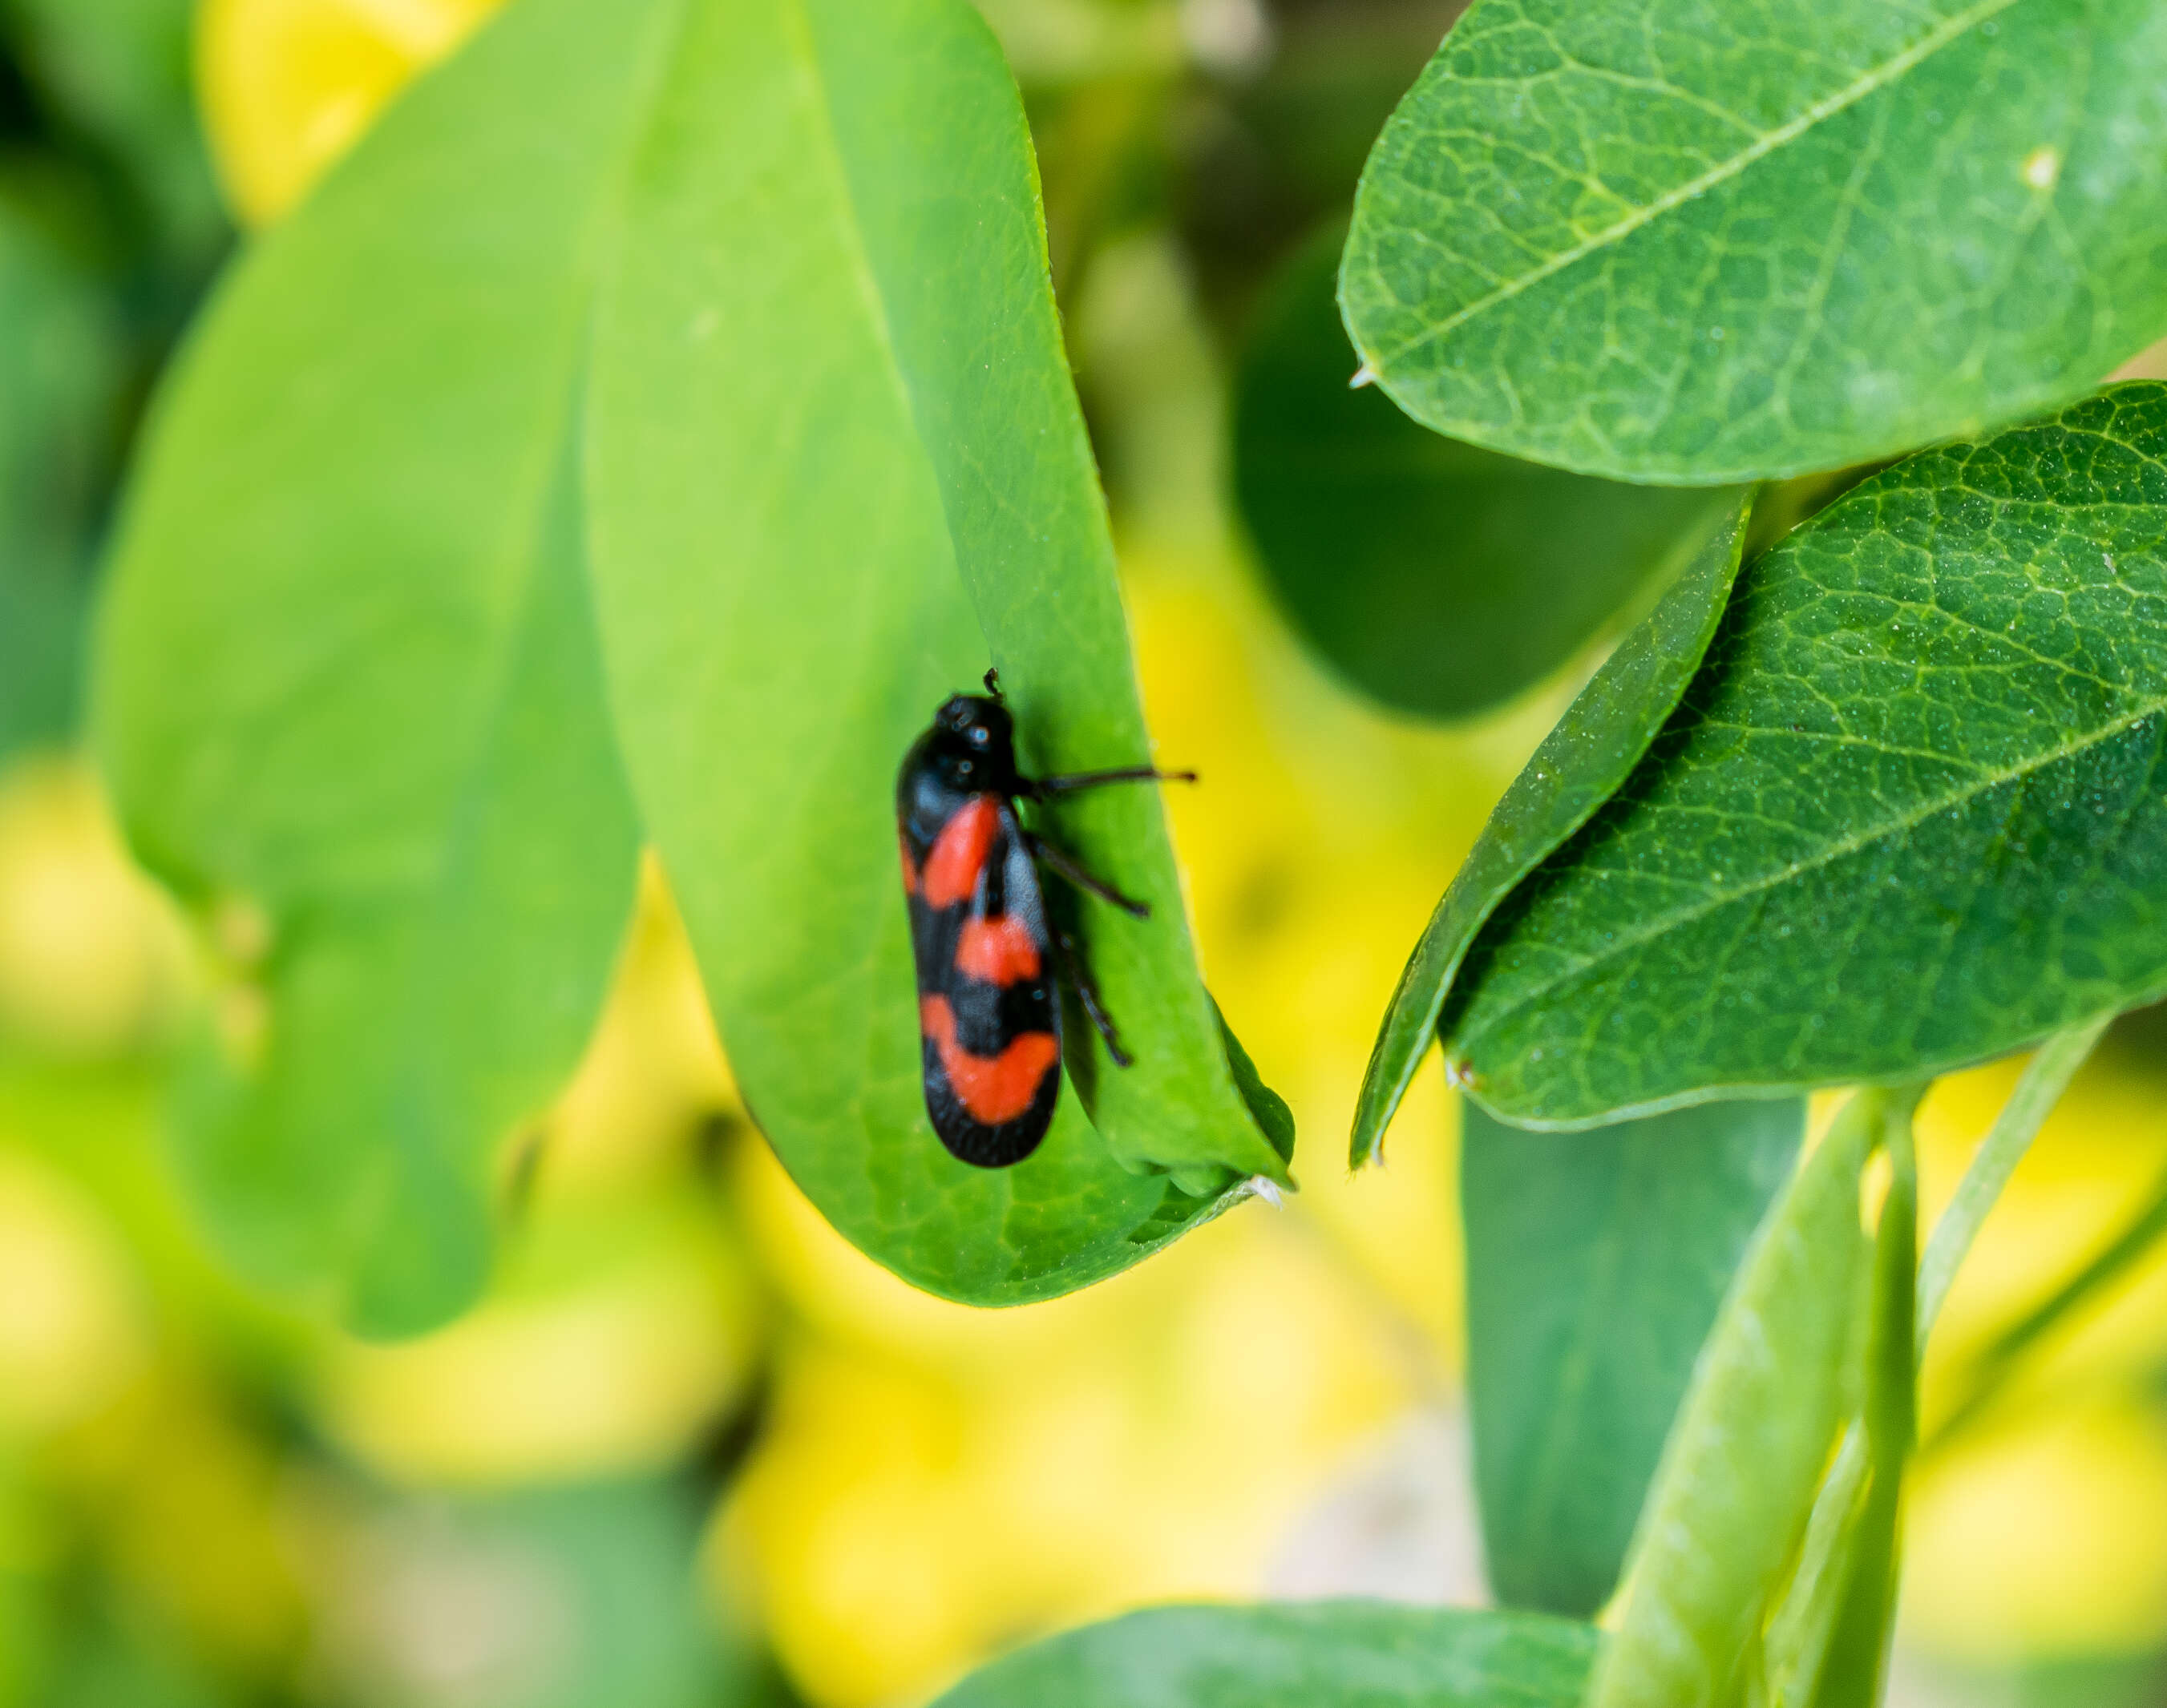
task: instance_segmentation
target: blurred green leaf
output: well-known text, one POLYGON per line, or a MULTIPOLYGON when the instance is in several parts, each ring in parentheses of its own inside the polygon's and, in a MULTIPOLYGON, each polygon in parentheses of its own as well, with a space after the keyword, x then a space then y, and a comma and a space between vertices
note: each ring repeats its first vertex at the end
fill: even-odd
POLYGON ((1349 389, 1357 362, 1340 323, 1332 293, 1342 226, 1313 243, 1285 268, 1265 303, 1242 363, 1235 418, 1236 491, 1269 587, 1305 640, 1348 682, 1391 707, 1432 717, 1468 717, 1508 698, 1562 665, 1665 567, 1675 571, 1734 500, 1729 491, 1627 486, 1543 468, 1442 437, 1414 423, 1373 389, 1349 389))
MULTIPOLYGON (((189 271, 207 262, 226 238, 227 226, 194 108, 191 58, 195 0, 0 0, 0 28, 19 44, 22 60, 50 108, 72 130, 93 140, 125 174, 135 202, 125 214, 140 229, 119 234, 128 240, 151 239, 189 271)), ((80 137, 56 139, 73 148, 80 137)))
POLYGON ((1738 567, 1747 508, 1740 502, 1642 622, 1628 635, 1513 781, 1441 902, 1401 977, 1364 1076, 1352 1140, 1353 1165, 1378 1161, 1386 1127, 1433 1037, 1452 984, 1485 921, 1523 880, 1574 834, 1630 775, 1690 683, 1722 616, 1738 567))
POLYGON ((225 922, 268 916, 266 1037, 201 1076, 186 1150, 213 1214, 259 1274, 335 1297, 358 1325, 377 1332, 425 1328, 468 1303, 484 1279, 490 1155, 513 1124, 552 1097, 585 1040, 629 910, 638 843, 606 720, 567 447, 601 218, 670 9, 529 3, 398 104, 363 150, 228 278, 167 389, 133 490, 103 616, 97 682, 101 743, 127 828, 145 858, 225 922))
POLYGON ((1386 129, 1365 170, 1342 283, 1354 341, 1395 399, 1426 425, 1500 451, 1614 478, 1719 482, 1792 473, 1868 460, 2061 405, 2167 330, 2167 189, 2153 164, 2167 142, 2167 13, 2150 0, 1939 0, 1897 7, 1876 0, 1643 0, 1595 8, 1565 0, 1477 0, 1386 129))
POLYGON ((498 1619, 469 1619, 461 1633, 468 1660, 458 1700, 487 1708, 746 1708, 759 1699, 757 1661, 718 1626, 702 1605, 697 1560, 702 1512, 691 1489, 661 1482, 565 1488, 401 1515, 382 1525, 370 1552, 373 1573, 357 1591, 383 1598, 388 1615, 366 1621, 383 1647, 357 1657, 359 1675, 347 1684, 364 1705, 408 1708, 422 1686, 439 1695, 442 1663, 432 1651, 418 1651, 408 1598, 424 1595, 458 1606, 502 1610, 498 1619))
POLYGON ((1854 1097, 1763 1222, 1700 1356, 1635 1533, 1619 1626, 1600 1659, 1586 1708, 1715 1708, 1730 1701, 1764 1609, 1793 1557, 1843 1420, 1860 1404, 1858 1374, 1872 1256, 1860 1223, 1861 1171, 1881 1140, 1884 1094, 1870 1091, 1854 1097))
POLYGON ((986 1668, 940 1699, 935 1708, 1576 1708, 1598 1639, 1592 1626, 1536 1615, 1431 1610, 1349 1601, 1243 1608, 1166 1608, 1142 1612, 1043 1642, 986 1668))
POLYGON ((0 757, 26 743, 59 738, 75 721, 89 565, 124 368, 113 319, 94 273, 73 259, 34 215, 0 186, 0 757))
POLYGON ((2153 902, 2167 880, 2160 730, 2167 694, 2167 385, 2140 382, 1985 442, 1922 452, 1865 483, 1795 531, 1741 576, 1722 632, 1669 726, 1617 796, 1493 915, 1469 958, 1442 1027, 1450 1055, 1470 1064, 1483 1100, 1507 1118, 1575 1124, 1721 1092, 1915 1076, 1990 1056, 2167 989, 2167 941, 2153 902))
POLYGON ((1151 789, 1108 789, 1051 814, 1053 838, 1156 911, 1143 924, 1085 898, 1074 917, 1136 1066, 1114 1070, 1089 1025, 1068 1029, 1075 1086, 1037 1156, 993 1176, 954 1162, 932 1136, 922 1103, 915 998, 892 817, 895 766, 946 693, 974 688, 991 653, 1017 717, 1022 761, 1036 774, 1132 764, 1147 757, 1104 515, 1057 334, 1020 103, 983 23, 956 0, 809 5, 697 6, 634 173, 625 247, 600 306, 590 461, 603 627, 626 748, 649 823, 681 902, 742 1090, 793 1176, 831 1220, 870 1254, 927 1289, 987 1303, 1056 1293, 1132 1261, 1143 1229, 1208 1208, 1114 1163, 1285 1178, 1285 1166, 1243 1104, 1195 967, 1159 802, 1151 789))
POLYGON ((1502 1126, 1471 1102, 1462 1103, 1462 1203, 1467 1252, 1469 1381, 1476 1477, 1491 1586, 1503 1603, 1584 1617, 1598 1610, 1613 1590, 1641 1504, 1699 1351, 1756 1229, 1794 1165, 1805 1123, 1803 1099, 1707 1105, 1585 1134, 1541 1134, 1502 1126))

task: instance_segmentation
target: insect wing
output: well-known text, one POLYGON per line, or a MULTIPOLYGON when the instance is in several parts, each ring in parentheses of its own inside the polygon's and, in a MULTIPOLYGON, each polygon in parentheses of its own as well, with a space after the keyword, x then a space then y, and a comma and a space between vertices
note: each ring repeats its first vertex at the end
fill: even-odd
POLYGON ((1032 1153, 1049 1126, 1059 1090, 1060 1026, 1047 921, 1038 877, 1012 806, 999 795, 964 796, 928 838, 923 817, 905 817, 900 838, 917 970, 925 1091, 933 1126, 951 1153, 966 1162, 985 1167, 1009 1166, 1032 1153))

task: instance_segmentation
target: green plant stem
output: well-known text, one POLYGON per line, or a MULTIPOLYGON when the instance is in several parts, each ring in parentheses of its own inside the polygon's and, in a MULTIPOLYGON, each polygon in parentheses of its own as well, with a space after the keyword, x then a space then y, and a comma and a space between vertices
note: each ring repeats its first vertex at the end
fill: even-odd
POLYGON ((2049 1113, 2113 1017, 2111 1013, 2066 1029, 2047 1040, 2033 1055, 1933 1231, 1920 1269, 1915 1346, 1922 1357, 1928 1337, 1954 1277, 1984 1220, 2049 1113))

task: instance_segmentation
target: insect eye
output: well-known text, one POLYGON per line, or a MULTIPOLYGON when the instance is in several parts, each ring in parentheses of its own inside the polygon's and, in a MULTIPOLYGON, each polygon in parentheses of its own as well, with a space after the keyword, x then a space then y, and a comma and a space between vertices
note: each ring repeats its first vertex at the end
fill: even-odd
POLYGON ((974 762, 968 759, 962 759, 957 764, 957 772, 960 776, 967 776, 972 774, 975 769, 974 762))
POLYGON ((968 733, 968 739, 974 746, 983 748, 987 744, 989 739, 989 731, 982 725, 971 729, 968 733))

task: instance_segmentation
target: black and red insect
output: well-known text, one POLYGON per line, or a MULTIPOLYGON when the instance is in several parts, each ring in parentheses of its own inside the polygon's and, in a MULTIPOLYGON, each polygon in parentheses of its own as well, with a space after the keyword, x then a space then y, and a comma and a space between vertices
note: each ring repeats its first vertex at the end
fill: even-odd
POLYGON ((1009 1166, 1032 1154, 1048 1129, 1059 1094, 1062 1023, 1055 963, 1120 1066, 1130 1061, 1103 1007, 1078 944, 1049 917, 1039 874, 1045 869, 1140 919, 1150 910, 1093 876, 1067 854, 1021 825, 1016 800, 1042 801, 1105 784, 1190 777, 1139 766, 1031 780, 1017 769, 1012 717, 989 671, 986 695, 956 695, 947 701, 903 759, 896 788, 900 849, 915 959, 925 1097, 934 1128, 952 1155, 985 1168, 1009 1166))

